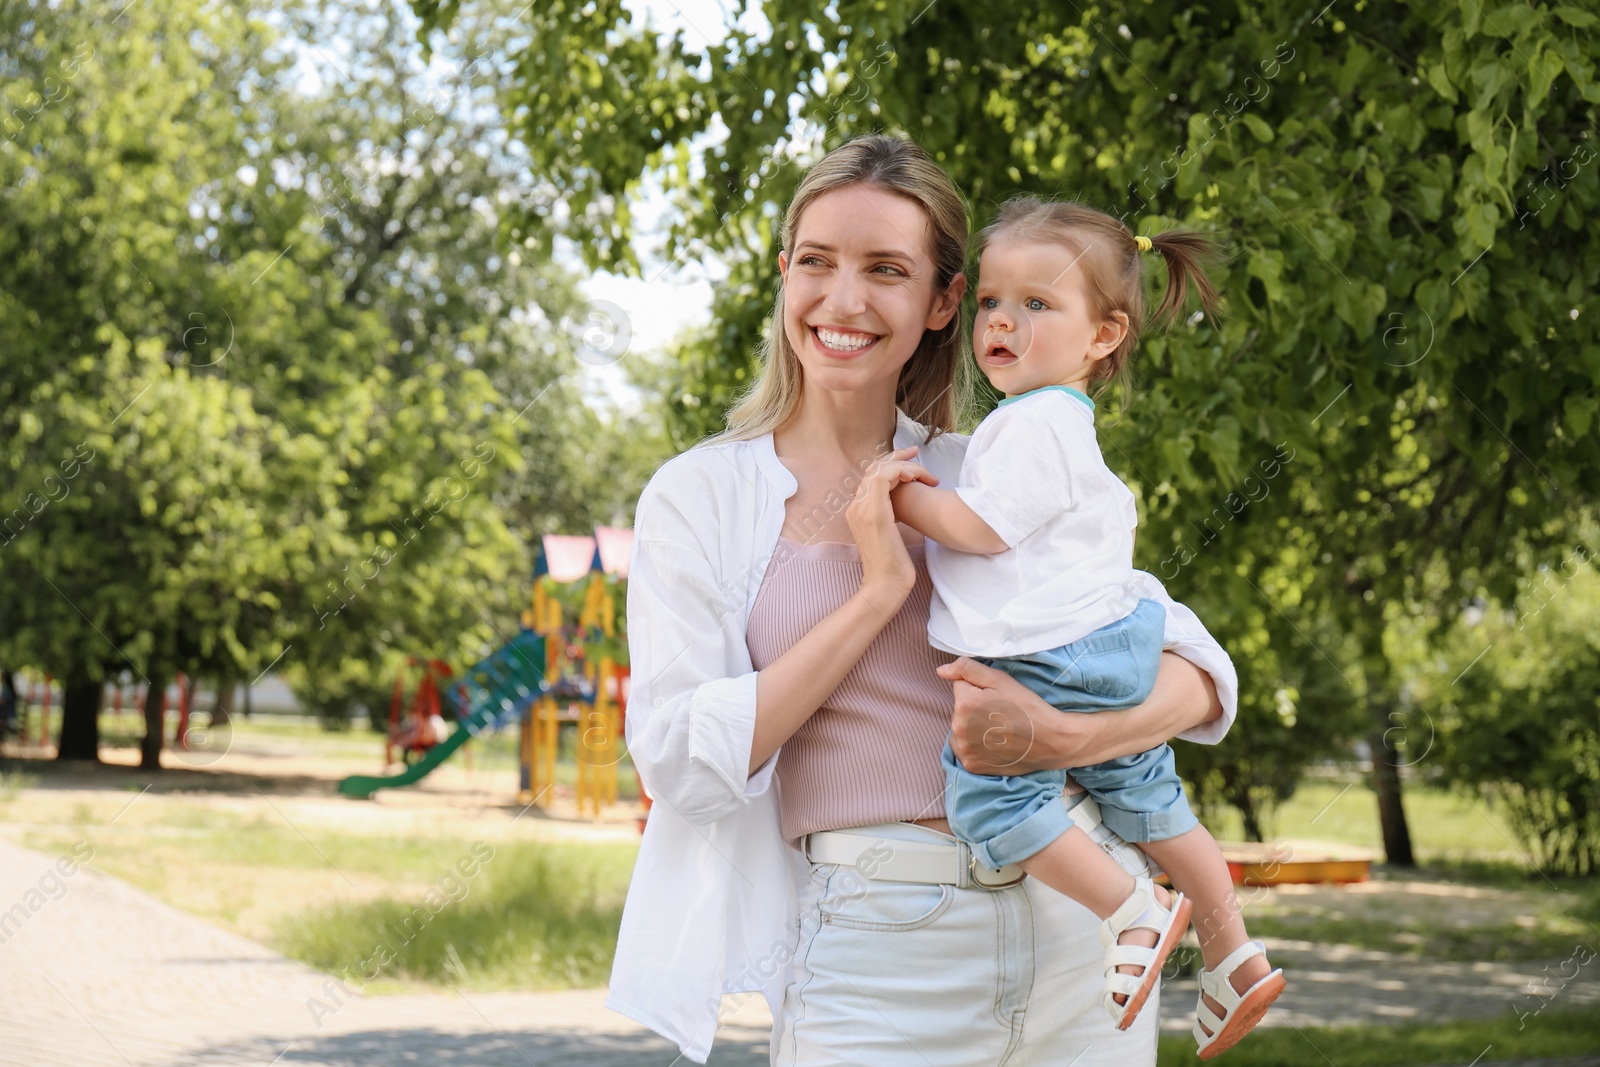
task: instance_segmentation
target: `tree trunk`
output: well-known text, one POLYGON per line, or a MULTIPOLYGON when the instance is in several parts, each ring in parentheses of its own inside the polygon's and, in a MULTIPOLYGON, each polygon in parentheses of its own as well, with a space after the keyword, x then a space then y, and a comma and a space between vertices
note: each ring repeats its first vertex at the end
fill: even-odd
POLYGON ((98 720, 103 698, 103 683, 99 681, 76 681, 65 685, 62 706, 63 717, 57 760, 98 760, 98 747, 99 741, 98 720))
POLYGON ((211 713, 210 726, 214 727, 230 725, 237 684, 230 678, 214 680, 215 694, 211 713))
POLYGON ((1408 826, 1403 806, 1398 752, 1388 743, 1387 736, 1391 725, 1382 704, 1369 701, 1369 709, 1373 717, 1368 740, 1372 751, 1373 785, 1378 801, 1380 825, 1387 862, 1393 866, 1415 867, 1408 826))
POLYGON ((1387 661, 1381 651, 1381 633, 1362 635, 1377 644, 1375 650, 1370 644, 1362 658, 1368 716, 1368 739, 1371 752, 1373 786, 1378 802, 1381 834, 1387 861, 1390 865, 1413 868, 1415 864, 1407 820, 1403 806, 1400 767, 1409 756, 1410 744, 1404 757, 1397 747, 1397 737, 1405 737, 1405 724, 1394 713, 1395 703, 1387 661))
POLYGON ((1242 819, 1243 834, 1248 842, 1261 842, 1265 839, 1259 811, 1253 799, 1249 799, 1245 805, 1239 807, 1242 819))
POLYGON ((158 672, 153 672, 149 678, 144 708, 145 734, 141 742, 141 770, 161 770, 160 753, 163 746, 164 730, 163 706, 167 679, 158 672))

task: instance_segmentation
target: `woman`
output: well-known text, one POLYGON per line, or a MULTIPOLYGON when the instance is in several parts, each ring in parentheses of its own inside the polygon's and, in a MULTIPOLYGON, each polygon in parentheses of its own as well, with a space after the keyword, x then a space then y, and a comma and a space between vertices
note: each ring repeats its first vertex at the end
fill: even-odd
MULTIPOLYGON (((639 499, 628 601, 632 683, 627 736, 634 764, 655 800, 628 895, 607 1004, 672 1039, 697 1063, 708 1056, 723 994, 761 991, 774 1013, 773 1064, 956 1065, 1154 1062, 1156 1010, 1119 1034, 1099 1003, 1101 951, 1091 913, 1011 872, 977 869, 943 822, 941 750, 947 735, 967 769, 992 774, 1085 765, 1146 749, 1175 735, 1213 744, 1232 722, 1235 680, 1230 661, 1195 618, 1149 577, 1147 594, 1167 606, 1167 650, 1151 700, 1128 711, 1064 717, 1000 672, 934 652, 925 641, 930 589, 918 534, 894 522, 888 491, 917 463, 952 484, 967 440, 953 430, 967 373, 958 316, 969 222, 949 178, 913 143, 871 136, 836 149, 807 172, 783 221, 782 282, 761 377, 729 417, 729 430, 662 465, 639 499)), ((1073 814, 1090 825, 1087 803, 1073 814)))

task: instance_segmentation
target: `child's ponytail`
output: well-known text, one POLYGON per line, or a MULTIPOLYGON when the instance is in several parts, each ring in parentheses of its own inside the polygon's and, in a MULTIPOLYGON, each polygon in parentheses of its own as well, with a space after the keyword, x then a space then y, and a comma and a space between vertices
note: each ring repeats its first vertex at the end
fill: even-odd
POLYGON ((1203 262, 1216 256, 1216 244, 1209 235, 1197 231, 1175 230, 1157 234, 1148 239, 1154 251, 1161 255, 1167 266, 1167 283, 1165 291, 1152 319, 1164 327, 1171 327, 1184 307, 1191 286, 1197 291, 1203 309, 1209 314, 1214 313, 1219 301, 1217 290, 1205 272, 1203 262))

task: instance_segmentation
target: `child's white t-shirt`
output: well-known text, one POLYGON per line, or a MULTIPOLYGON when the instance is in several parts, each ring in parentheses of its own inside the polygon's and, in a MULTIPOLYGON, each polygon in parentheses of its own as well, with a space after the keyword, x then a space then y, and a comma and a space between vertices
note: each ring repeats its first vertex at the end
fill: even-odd
POLYGON ((956 654, 998 658, 1036 653, 1065 645, 1130 614, 1138 602, 1126 592, 1132 579, 1133 530, 1138 520, 1134 495, 1105 464, 1093 427, 1093 402, 1079 391, 1063 386, 1047 386, 1003 400, 978 426, 969 441, 955 492, 1010 548, 992 555, 961 552, 927 541, 926 560, 934 588, 927 634, 933 647, 956 654))

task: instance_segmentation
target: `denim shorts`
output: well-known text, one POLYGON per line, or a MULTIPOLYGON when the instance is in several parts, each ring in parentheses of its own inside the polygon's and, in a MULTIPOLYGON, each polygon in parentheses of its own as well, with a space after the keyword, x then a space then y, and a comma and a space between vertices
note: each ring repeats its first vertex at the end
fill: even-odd
MULTIPOLYGON (((1098 940, 1098 920, 1089 910, 1031 878, 999 891, 867 879, 854 867, 814 862, 800 892, 800 935, 781 1010, 774 1020, 770 1050, 771 1067, 1113 1067, 1155 1062, 1159 1006, 1146 1007, 1128 1032, 1119 1033, 1102 1005, 1104 951, 1098 940)), ((874 833, 911 840, 952 840, 937 830, 901 822, 871 828, 874 833)))
MULTIPOLYGON (((1065 646, 1023 657, 980 660, 1011 675, 1048 703, 1064 712, 1093 712, 1124 709, 1144 702, 1153 687, 1162 651, 1166 611, 1158 601, 1144 598, 1130 615, 1065 646)), ((1050 770, 1011 776, 971 775, 956 760, 947 739, 942 759, 946 774, 946 814, 955 833, 969 843, 981 863, 995 869, 1033 856, 1072 825, 1059 800, 1068 771, 1050 770)), ((1126 841, 1146 842, 1173 838, 1199 825, 1189 806, 1168 744, 1150 750, 1070 771, 1071 776, 1099 802, 1102 822, 1126 841)))

